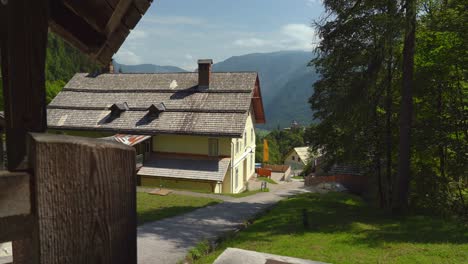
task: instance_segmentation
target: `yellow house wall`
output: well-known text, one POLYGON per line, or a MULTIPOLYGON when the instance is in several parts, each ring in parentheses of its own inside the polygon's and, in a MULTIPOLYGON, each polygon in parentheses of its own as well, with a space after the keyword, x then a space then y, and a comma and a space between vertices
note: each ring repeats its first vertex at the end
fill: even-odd
POLYGON ((213 192, 213 188, 217 189, 216 188, 216 182, 202 181, 197 180, 175 179, 151 176, 141 176, 141 185, 148 187, 158 187, 162 186, 163 188, 178 189, 183 189, 197 191, 210 193, 213 192))
POLYGON ((232 138, 233 156, 232 163, 234 167, 232 177, 232 181, 231 185, 234 193, 240 192, 246 188, 245 183, 254 175, 255 169, 252 163, 255 164, 255 131, 254 126, 253 111, 250 111, 247 120, 245 129, 242 138, 232 138), (236 176, 236 168, 238 171, 238 184, 237 189, 235 185, 236 176), (252 149, 254 153, 247 152, 248 148, 252 149), (244 173, 244 166, 246 166, 246 169, 244 173))
POLYGON ((177 135, 168 135, 162 134, 153 136, 153 151, 158 152, 181 153, 186 154, 209 155, 208 142, 209 138, 214 138, 218 139, 219 155, 224 156, 230 156, 230 138, 223 138, 203 136, 177 135))

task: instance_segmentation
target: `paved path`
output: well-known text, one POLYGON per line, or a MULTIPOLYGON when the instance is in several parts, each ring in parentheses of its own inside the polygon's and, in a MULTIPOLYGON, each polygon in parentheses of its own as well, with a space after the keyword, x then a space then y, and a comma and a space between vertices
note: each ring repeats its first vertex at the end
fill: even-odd
POLYGON ((266 209, 285 197, 307 191, 304 187, 303 183, 295 182, 280 184, 274 191, 255 195, 224 202, 220 204, 199 209, 186 214, 146 224, 142 226, 138 227, 138 264, 174 264, 183 259, 191 248, 204 239, 213 240, 220 236, 224 233, 235 229, 242 225, 246 220, 250 219, 260 212, 266 209))

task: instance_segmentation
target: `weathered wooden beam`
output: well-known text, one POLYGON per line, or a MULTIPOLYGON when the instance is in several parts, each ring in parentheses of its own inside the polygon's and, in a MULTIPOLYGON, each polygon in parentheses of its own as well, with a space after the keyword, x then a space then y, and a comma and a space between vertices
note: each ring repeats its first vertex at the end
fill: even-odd
POLYGON ((31 213, 30 179, 29 174, 20 172, 16 173, 12 173, 5 171, 0 171, 0 218, 4 217, 20 215, 27 215, 31 213))
POLYGON ((120 0, 116 6, 115 5, 114 11, 107 24, 105 28, 105 32, 107 36, 110 36, 121 24, 122 19, 126 13, 133 0, 120 0))
POLYGON ((145 14, 149 7, 150 7, 152 0, 134 0, 134 3, 137 8, 141 14, 145 14))
POLYGON ((25 239, 31 236, 31 232, 33 228, 34 223, 34 219, 32 215, 15 215, 17 216, 0 217, 0 243, 18 240, 25 239))
POLYGON ((38 258, 36 263, 45 264, 74 263, 109 263, 136 264, 136 200, 135 149, 121 144, 95 139, 91 139, 59 135, 37 134, 31 134, 29 157, 34 172, 35 214, 37 221, 37 236, 33 234, 33 240, 28 240, 21 246, 14 246, 13 251, 17 250, 23 255, 28 255, 38 258), (35 247, 26 245, 39 245, 35 247))
POLYGON ((27 132, 42 132, 46 130, 45 75, 45 62, 48 26, 48 0, 42 0, 30 1, 26 0, 17 0, 13 1, 1 1, 1 22, 3 34, 1 39, 3 92, 5 105, 5 126, 7 142, 8 166, 9 170, 24 169, 26 149, 25 139, 27 132))
POLYGON ((106 36, 92 27, 84 20, 65 6, 62 1, 52 1, 50 4, 50 18, 49 24, 52 30, 64 38, 73 45, 83 52, 87 54, 97 53, 101 47, 106 43, 106 36))
POLYGON ((113 9, 106 1, 84 0, 64 0, 60 2, 62 2, 71 10, 77 15, 82 18, 92 27, 97 31, 103 33, 106 26, 113 13, 113 9))

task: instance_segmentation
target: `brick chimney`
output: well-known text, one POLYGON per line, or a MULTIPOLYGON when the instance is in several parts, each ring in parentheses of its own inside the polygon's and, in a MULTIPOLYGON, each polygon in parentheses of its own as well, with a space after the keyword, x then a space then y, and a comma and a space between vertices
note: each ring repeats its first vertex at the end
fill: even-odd
POLYGON ((199 59, 198 62, 199 86, 199 87, 204 88, 209 88, 210 84, 211 76, 211 70, 213 62, 211 59, 199 59))

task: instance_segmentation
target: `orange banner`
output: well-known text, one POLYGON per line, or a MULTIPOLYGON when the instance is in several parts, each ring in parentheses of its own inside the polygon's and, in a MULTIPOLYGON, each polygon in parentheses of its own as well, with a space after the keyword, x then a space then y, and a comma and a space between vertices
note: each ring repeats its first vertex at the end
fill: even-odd
POLYGON ((269 151, 268 142, 265 138, 264 140, 263 143, 263 162, 268 162, 269 158, 269 151))

